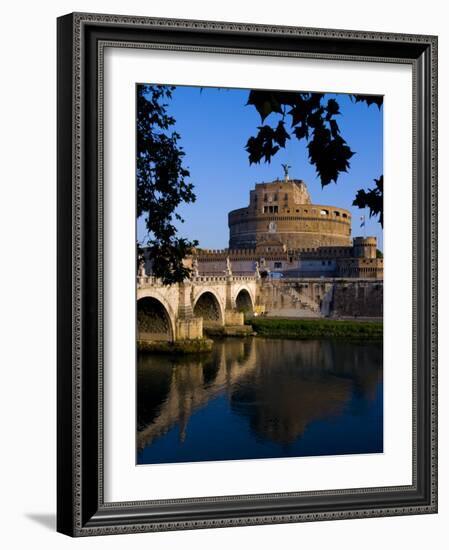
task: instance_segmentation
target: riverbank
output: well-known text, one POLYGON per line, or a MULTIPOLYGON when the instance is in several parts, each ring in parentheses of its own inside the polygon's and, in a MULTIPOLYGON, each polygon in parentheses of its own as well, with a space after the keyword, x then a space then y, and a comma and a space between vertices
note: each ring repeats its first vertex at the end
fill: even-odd
POLYGON ((207 353, 211 351, 213 346, 213 340, 206 338, 199 338, 195 339, 178 340, 174 342, 162 341, 157 341, 137 340, 137 349, 144 352, 162 354, 192 354, 207 353))
POLYGON ((383 336, 383 323, 378 321, 342 320, 314 319, 283 319, 253 318, 246 322, 259 337, 272 338, 301 339, 315 339, 319 338, 340 339, 363 340, 382 340, 383 336))
POLYGON ((252 336, 256 335, 255 334, 250 325, 244 324, 245 325, 227 326, 222 326, 203 328, 206 335, 212 338, 237 337, 238 338, 252 336))

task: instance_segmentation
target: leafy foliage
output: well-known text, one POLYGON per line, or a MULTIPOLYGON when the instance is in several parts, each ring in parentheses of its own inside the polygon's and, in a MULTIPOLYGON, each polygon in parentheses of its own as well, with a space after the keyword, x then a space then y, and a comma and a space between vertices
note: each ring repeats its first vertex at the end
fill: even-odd
POLYGON ((257 135, 249 138, 245 148, 249 154, 250 164, 259 163, 263 158, 265 162, 271 162, 272 157, 283 147, 293 134, 298 140, 307 139, 309 159, 316 168, 323 186, 337 180, 340 173, 349 170, 349 160, 354 154, 341 136, 336 116, 340 115, 339 105, 335 99, 330 99, 326 102, 323 94, 313 93, 282 92, 258 90, 251 90, 249 96, 247 105, 253 105, 261 117, 262 123, 271 113, 276 113, 282 116, 275 128, 268 125, 259 126, 257 135), (290 117, 290 132, 286 130, 285 121, 290 117))
POLYGON ((183 265, 183 260, 192 248, 197 245, 197 241, 189 241, 178 236, 173 220, 184 221, 175 209, 183 202, 192 203, 196 199, 193 189, 193 184, 187 181, 191 173, 183 166, 184 151, 179 144, 180 135, 171 129, 176 120, 168 114, 166 101, 171 98, 174 87, 154 85, 139 85, 137 89, 137 217, 144 216, 149 239, 147 243, 154 274, 162 279, 165 285, 180 282, 190 276, 190 270, 183 265))
MULTIPOLYGON (((337 119, 341 114, 339 105, 336 99, 331 98, 327 100, 324 93, 281 92, 266 90, 250 90, 247 105, 252 105, 260 115, 262 124, 269 115, 278 115, 277 126, 265 124, 258 127, 258 133, 248 139, 246 146, 250 164, 259 163, 263 160, 269 163, 277 152, 286 146, 287 141, 293 136, 300 140, 306 140, 309 160, 315 167, 323 187, 338 180, 340 174, 349 170, 350 160, 354 153, 341 135, 337 119), (286 121, 290 122, 290 128, 286 128, 286 121)), ((353 204, 362 207, 370 207, 370 216, 379 215, 379 220, 382 225, 383 200, 383 176, 376 192, 359 190, 353 204)), ((383 102, 383 96, 352 94, 351 99, 355 102, 363 102, 368 106, 375 104, 380 109, 383 102)))
POLYGON ((367 190, 359 189, 353 202, 353 205, 363 208, 368 207, 370 212, 370 217, 375 216, 379 216, 379 222, 383 227, 383 175, 378 179, 374 179, 375 187, 367 190))

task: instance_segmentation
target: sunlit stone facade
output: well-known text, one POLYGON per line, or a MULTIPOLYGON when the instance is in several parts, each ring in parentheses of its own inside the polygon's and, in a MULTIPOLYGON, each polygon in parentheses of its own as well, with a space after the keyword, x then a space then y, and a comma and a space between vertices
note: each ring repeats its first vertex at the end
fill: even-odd
POLYGON ((312 204, 306 184, 302 180, 292 179, 285 179, 272 182, 255 184, 255 189, 250 191, 250 199, 247 207, 231 211, 228 217, 228 222, 230 231, 229 246, 230 250, 245 249, 255 249, 265 246, 269 243, 285 245, 286 249, 307 249, 325 246, 351 246, 351 215, 349 211, 335 206, 312 204))

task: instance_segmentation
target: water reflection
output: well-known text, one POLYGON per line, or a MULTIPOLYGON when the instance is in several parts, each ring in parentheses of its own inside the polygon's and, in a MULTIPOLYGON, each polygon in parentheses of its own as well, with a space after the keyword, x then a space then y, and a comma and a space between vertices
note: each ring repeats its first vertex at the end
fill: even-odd
POLYGON ((137 410, 137 461, 142 464, 151 463, 288 456, 302 456, 382 451, 382 344, 320 341, 266 340, 252 337, 248 339, 227 339, 215 342, 212 353, 201 357, 171 357, 140 354, 138 358, 137 410))

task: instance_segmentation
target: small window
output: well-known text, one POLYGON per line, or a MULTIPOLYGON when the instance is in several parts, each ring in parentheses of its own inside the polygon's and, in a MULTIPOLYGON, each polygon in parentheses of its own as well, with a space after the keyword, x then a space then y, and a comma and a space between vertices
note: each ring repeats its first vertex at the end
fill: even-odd
POLYGON ((269 207, 268 206, 264 206, 263 211, 265 213, 267 213, 269 210, 268 211, 269 207))
POLYGON ((287 210, 287 213, 290 213, 290 210, 287 210))
POLYGON ((274 268, 277 269, 282 268, 282 262, 274 262, 274 268))
POLYGON ((336 211, 334 211, 335 216, 338 217, 340 216, 340 212, 336 211))
POLYGON ((287 202, 288 199, 288 193, 285 193, 285 197, 284 197, 287 202))
POLYGON ((299 209, 296 209, 296 213, 299 213, 299 209))
POLYGON ((307 215, 308 211, 307 208, 306 210, 305 208, 304 213, 306 213, 307 215))
POLYGON ((264 197, 264 202, 267 202, 268 200, 268 196, 265 192, 264 197))
POLYGON ((342 216, 343 218, 347 218, 347 214, 345 213, 343 213, 342 216))
POLYGON ((320 210, 320 215, 327 216, 329 213, 329 211, 325 209, 321 209, 323 210, 320 210))

